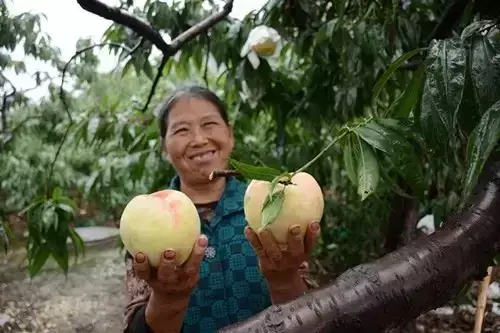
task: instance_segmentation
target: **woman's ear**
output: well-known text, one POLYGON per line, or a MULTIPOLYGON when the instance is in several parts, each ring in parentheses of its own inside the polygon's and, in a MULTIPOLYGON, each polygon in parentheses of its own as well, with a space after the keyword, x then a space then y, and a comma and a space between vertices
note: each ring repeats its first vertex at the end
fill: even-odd
POLYGON ((160 137, 160 142, 161 154, 162 160, 167 161, 171 163, 170 157, 168 153, 168 152, 164 138, 160 137))
POLYGON ((170 163, 171 163, 170 159, 169 154, 168 154, 164 151, 162 151, 162 160, 167 161, 170 163))
POLYGON ((229 133, 230 141, 231 151, 235 150, 234 149, 234 135, 233 126, 231 125, 229 125, 229 133))

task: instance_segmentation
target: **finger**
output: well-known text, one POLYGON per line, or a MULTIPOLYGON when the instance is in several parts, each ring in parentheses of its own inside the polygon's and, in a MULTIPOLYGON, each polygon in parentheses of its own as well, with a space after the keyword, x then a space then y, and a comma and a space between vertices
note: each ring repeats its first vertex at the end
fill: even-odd
POLYGON ((248 226, 245 229, 245 235, 257 256, 261 259, 266 259, 267 261, 267 255, 265 250, 257 234, 248 226))
POLYGON ((311 254, 315 247, 320 234, 320 226, 319 222, 313 222, 308 225, 308 229, 305 236, 304 246, 305 248, 305 252, 309 257, 311 254))
POLYGON ((206 248, 208 244, 208 240, 205 235, 201 235, 197 240, 193 246, 193 249, 188 259, 184 265, 183 264, 184 273, 189 276, 195 276, 198 272, 205 253, 206 248))
POLYGON ((177 267, 175 263, 175 256, 176 254, 174 250, 170 249, 164 251, 164 255, 163 255, 159 265, 157 277, 160 282, 175 285, 178 281, 177 267))
POLYGON ((262 245, 267 255, 272 262, 277 263, 281 261, 283 256, 282 249, 281 251, 280 247, 272 234, 268 229, 264 229, 259 232, 259 237, 262 245))
POLYGON ((304 254, 304 237, 301 237, 301 229, 300 225, 293 225, 289 228, 289 232, 287 238, 288 246, 288 250, 293 257, 298 257, 304 254))
POLYGON ((150 277, 151 267, 150 267, 148 259, 146 255, 140 252, 136 254, 136 255, 133 262, 133 266, 135 273, 136 274, 138 278, 147 281, 151 278, 150 277))

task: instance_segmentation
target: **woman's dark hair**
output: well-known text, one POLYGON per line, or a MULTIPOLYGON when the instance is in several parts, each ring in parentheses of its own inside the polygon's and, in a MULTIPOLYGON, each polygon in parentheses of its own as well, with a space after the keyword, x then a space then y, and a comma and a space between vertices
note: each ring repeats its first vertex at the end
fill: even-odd
POLYGON ((216 107, 225 123, 229 124, 228 116, 225 104, 215 93, 208 89, 201 86, 192 85, 190 86, 181 87, 177 89, 161 104, 157 110, 160 135, 162 139, 165 137, 167 130, 168 117, 171 110, 180 99, 184 97, 189 97, 202 99, 211 102, 216 107))

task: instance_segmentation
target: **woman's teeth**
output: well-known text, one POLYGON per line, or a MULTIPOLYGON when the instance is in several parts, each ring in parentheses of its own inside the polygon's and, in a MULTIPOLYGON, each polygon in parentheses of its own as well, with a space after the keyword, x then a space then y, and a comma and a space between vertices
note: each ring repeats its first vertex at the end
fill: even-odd
POLYGON ((214 154, 214 152, 205 152, 207 153, 200 154, 193 157, 193 160, 197 161, 201 161, 212 158, 214 154))

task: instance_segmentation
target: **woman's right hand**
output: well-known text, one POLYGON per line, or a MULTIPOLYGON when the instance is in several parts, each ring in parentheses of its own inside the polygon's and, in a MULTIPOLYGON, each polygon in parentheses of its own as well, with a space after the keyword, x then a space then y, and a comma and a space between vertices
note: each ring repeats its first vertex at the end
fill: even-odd
POLYGON ((192 291, 198 282, 199 278, 200 265, 204 256, 208 241, 205 235, 201 235, 194 244, 190 257, 182 266, 177 266, 175 262, 175 251, 168 249, 164 251, 163 256, 157 269, 150 266, 147 256, 142 253, 137 253, 134 259, 133 267, 138 278, 142 279, 152 288, 155 299, 164 301, 165 303, 186 302, 188 301, 192 291))

